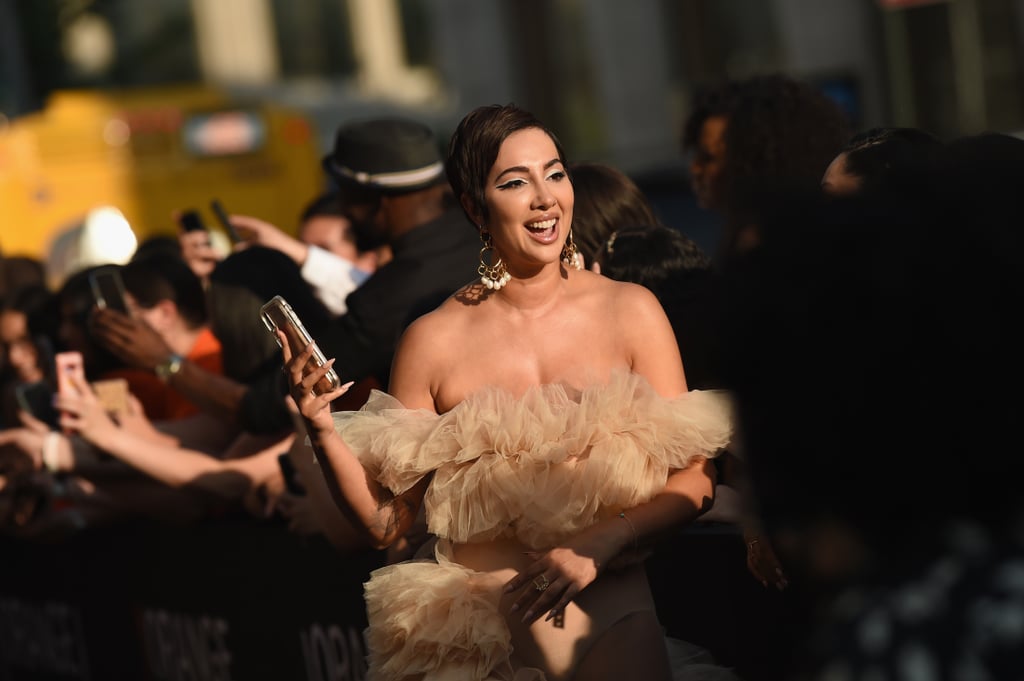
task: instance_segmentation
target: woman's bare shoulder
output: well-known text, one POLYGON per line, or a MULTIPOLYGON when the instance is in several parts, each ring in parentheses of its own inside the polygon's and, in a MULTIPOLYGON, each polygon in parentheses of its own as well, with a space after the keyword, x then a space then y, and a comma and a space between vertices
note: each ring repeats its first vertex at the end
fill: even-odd
POLYGON ((646 313, 661 310, 661 306, 654 294, 648 289, 635 283, 618 281, 599 274, 589 273, 589 276, 583 279, 584 289, 588 291, 599 300, 601 305, 612 305, 617 313, 646 313))
POLYGON ((464 299, 467 291, 474 288, 470 284, 446 299, 437 307, 414 320, 404 331, 401 345, 411 347, 418 352, 427 352, 432 348, 439 348, 452 339, 459 337, 463 328, 467 324, 468 306, 464 299))

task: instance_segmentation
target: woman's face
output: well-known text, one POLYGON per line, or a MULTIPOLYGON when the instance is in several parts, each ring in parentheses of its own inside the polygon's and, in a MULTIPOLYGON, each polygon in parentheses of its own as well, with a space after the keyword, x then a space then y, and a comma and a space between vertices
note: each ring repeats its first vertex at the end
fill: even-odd
POLYGON ((15 310, 7 310, 0 314, 0 347, 6 356, 7 361, 14 370, 18 379, 23 382, 30 382, 42 380, 44 376, 42 369, 39 365, 39 354, 29 335, 26 314, 15 310))
POLYGON ((724 197, 723 182, 726 166, 726 145, 725 138, 727 126, 726 116, 714 115, 707 118, 703 123, 691 163, 691 184, 698 205, 706 210, 719 211, 723 209, 724 197))
POLYGON ((554 143, 542 129, 529 128, 512 133, 503 143, 488 175, 485 187, 485 198, 490 216, 485 228, 492 234, 498 255, 512 266, 520 263, 543 264, 558 261, 571 225, 574 200, 574 192, 554 143))

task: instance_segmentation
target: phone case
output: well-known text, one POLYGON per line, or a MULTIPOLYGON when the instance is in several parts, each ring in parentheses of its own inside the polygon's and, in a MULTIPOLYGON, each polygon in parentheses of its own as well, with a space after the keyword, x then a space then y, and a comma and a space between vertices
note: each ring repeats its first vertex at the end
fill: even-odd
MULTIPOLYGON (((291 351, 295 355, 301 352, 309 345, 313 344, 313 351, 310 361, 304 369, 305 376, 326 364, 326 358, 288 303, 280 296, 276 296, 261 307, 261 318, 268 330, 272 333, 278 329, 283 331, 288 340, 291 351)), ((314 393, 321 394, 337 389, 340 385, 340 378, 332 367, 325 376, 314 385, 314 393)), ((275 333, 274 338, 281 342, 275 333)))
POLYGON ((86 384, 82 354, 76 351, 58 352, 55 357, 56 372, 58 392, 62 394, 79 394, 79 389, 73 384, 72 379, 80 385, 86 384))
POLYGON ((100 308, 107 308, 114 309, 127 314, 128 310, 125 300, 125 288, 119 272, 113 270, 107 271, 95 272, 89 275, 89 281, 95 301, 100 308))
POLYGON ((58 422, 58 414, 53 405, 53 387, 44 381, 25 383, 18 384, 15 388, 15 393, 19 408, 46 424, 52 429, 56 429, 58 422))
POLYGON ((213 212, 233 243, 237 243, 241 241, 240 235, 239 235, 230 221, 227 213, 220 201, 214 198, 210 205, 213 212))
POLYGON ((117 416, 125 415, 128 410, 128 400, 129 388, 127 380, 122 378, 94 381, 91 385, 99 400, 108 412, 117 416))

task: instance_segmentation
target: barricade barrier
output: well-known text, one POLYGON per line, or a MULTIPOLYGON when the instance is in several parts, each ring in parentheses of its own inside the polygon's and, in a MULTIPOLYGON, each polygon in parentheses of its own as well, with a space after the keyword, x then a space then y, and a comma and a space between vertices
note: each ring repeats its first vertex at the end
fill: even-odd
POLYGON ((0 679, 18 681, 33 679, 187 681, 239 681, 266 679, 306 679, 310 681, 361 681, 365 676, 363 633, 366 623, 362 586, 371 571, 383 563, 383 553, 370 551, 341 554, 322 539, 295 537, 279 523, 234 517, 177 529, 150 525, 91 530, 55 544, 2 539, 0 545, 0 679))
MULTIPOLYGON (((224 518, 178 528, 147 524, 90 530, 57 542, 42 543, 0 538, 0 681, 259 681, 263 680, 362 681, 365 677, 365 611, 362 586, 371 571, 384 563, 383 551, 340 553, 321 537, 297 537, 276 520, 258 521, 248 516, 224 518)), ((744 544, 735 527, 692 527, 660 543, 646 565, 665 634, 707 649, 720 665, 732 667, 747 681, 775 678, 786 655, 787 613, 782 593, 764 589, 746 572, 744 544)))

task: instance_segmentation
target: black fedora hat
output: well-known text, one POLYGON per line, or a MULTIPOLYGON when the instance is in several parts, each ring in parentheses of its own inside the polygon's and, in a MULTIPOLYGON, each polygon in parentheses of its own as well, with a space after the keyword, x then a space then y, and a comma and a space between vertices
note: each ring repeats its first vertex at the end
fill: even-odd
POLYGON ((419 122, 400 118, 376 118, 349 122, 343 125, 336 132, 334 150, 323 158, 323 168, 339 182, 351 183, 389 193, 401 193, 418 190, 434 185, 445 173, 437 139, 431 128, 419 122))

